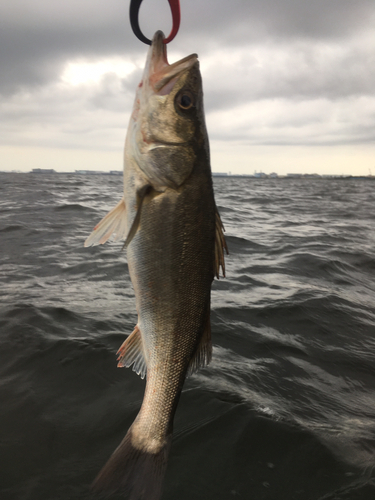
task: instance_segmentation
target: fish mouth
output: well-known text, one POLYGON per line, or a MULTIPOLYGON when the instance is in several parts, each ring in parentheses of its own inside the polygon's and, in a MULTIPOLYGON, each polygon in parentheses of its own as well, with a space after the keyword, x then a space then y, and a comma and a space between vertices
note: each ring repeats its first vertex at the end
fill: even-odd
POLYGON ((181 59, 172 64, 169 64, 167 58, 167 46, 164 42, 165 36, 162 31, 158 31, 153 35, 152 43, 149 50, 145 69, 144 80, 147 80, 156 93, 165 95, 169 93, 180 74, 193 67, 198 61, 198 57, 195 53, 181 59))

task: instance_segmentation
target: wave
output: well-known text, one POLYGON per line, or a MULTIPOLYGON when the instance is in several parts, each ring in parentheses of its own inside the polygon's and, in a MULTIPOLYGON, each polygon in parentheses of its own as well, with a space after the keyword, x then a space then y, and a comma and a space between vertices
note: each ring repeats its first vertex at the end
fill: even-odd
MULTIPOLYGON (((229 249, 226 278, 213 283, 211 323, 214 348, 212 364, 186 381, 175 420, 175 437, 164 499, 181 498, 242 498, 351 499, 372 500, 374 493, 374 385, 375 267, 373 201, 373 184, 359 181, 270 180, 214 179, 217 202, 224 221, 229 249)), ((116 368, 116 352, 137 321, 134 295, 122 243, 86 249, 82 244, 92 228, 121 197, 121 183, 106 176, 62 176, 0 175, 2 192, 0 278, 0 423, 4 433, 1 442, 0 498, 4 499, 27 498, 31 500, 86 499, 91 480, 120 441, 136 415, 142 400, 145 383, 130 370, 116 368)))

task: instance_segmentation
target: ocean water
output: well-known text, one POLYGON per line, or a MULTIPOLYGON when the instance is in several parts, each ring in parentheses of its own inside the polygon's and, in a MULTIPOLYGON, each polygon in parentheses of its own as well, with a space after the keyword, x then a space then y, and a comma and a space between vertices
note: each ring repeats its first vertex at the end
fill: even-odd
MULTIPOLYGON (((375 494, 375 181, 356 179, 269 179, 215 178, 216 199, 224 223, 230 255, 226 259, 227 277, 213 283, 212 308, 213 359, 211 365, 186 381, 175 418, 174 437, 162 500, 374 500, 375 494)), ((136 322, 134 295, 121 242, 85 249, 83 243, 95 224, 121 199, 122 177, 108 176, 0 174, 0 500, 88 500, 89 485, 123 437, 138 412, 145 384, 132 370, 116 368, 116 351, 136 322)))

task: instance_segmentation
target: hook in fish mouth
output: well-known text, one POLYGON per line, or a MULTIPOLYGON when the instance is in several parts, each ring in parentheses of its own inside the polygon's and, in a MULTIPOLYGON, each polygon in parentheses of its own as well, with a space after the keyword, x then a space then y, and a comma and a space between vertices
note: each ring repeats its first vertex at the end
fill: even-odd
POLYGON ((163 31, 158 31, 154 34, 148 54, 146 64, 144 76, 144 81, 147 80, 157 93, 173 79, 183 72, 190 69, 192 67, 198 62, 198 57, 195 53, 185 57, 178 61, 172 64, 169 64, 167 58, 167 47, 164 41, 165 37, 163 31))

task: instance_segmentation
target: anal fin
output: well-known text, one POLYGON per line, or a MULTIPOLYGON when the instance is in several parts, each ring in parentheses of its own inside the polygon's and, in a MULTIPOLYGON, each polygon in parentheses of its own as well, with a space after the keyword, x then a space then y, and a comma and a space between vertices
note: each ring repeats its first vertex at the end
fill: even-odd
POLYGON ((115 235, 115 241, 122 239, 126 236, 126 209, 124 199, 123 197, 120 202, 96 225, 93 231, 87 239, 84 244, 85 247, 94 246, 99 244, 103 244, 113 235, 115 235))
POLYGON ((133 331, 122 344, 117 352, 118 357, 117 360, 118 362, 117 367, 129 367, 133 364, 133 370, 144 379, 147 371, 147 366, 146 364, 140 328, 136 325, 133 331))
POLYGON ((225 278, 225 268, 224 249, 228 255, 229 253, 224 234, 225 230, 218 211, 216 207, 215 222, 215 254, 214 269, 214 273, 219 280, 220 274, 220 266, 222 270, 223 276, 225 278))

